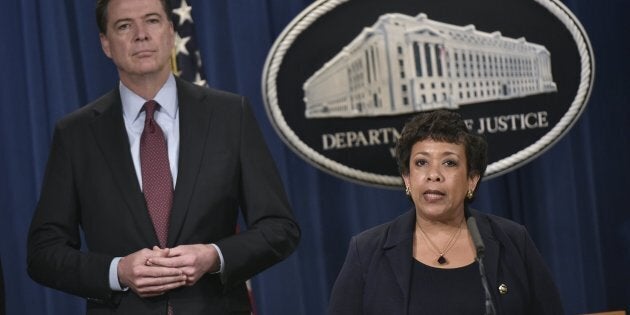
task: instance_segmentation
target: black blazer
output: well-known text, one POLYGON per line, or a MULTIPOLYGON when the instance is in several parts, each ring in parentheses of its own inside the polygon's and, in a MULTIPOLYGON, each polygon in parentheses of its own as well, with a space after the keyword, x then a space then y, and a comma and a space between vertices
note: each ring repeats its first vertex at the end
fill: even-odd
MULTIPOLYGON (((408 314, 409 294, 412 264, 412 239, 415 222, 415 211, 411 210, 388 223, 369 229, 352 238, 349 247, 347 257, 333 288, 328 313, 332 315, 371 314, 408 314)), ((475 217, 486 248, 484 265, 497 314, 563 314, 559 294, 547 268, 524 227, 509 220, 471 210, 471 214, 475 217), (507 294, 501 295, 498 291, 499 284, 506 284, 508 288, 507 294)))
POLYGON ((183 244, 214 243, 220 247, 225 261, 225 269, 221 276, 208 274, 191 287, 183 287, 157 298, 142 299, 132 292, 114 292, 109 289, 108 275, 110 263, 114 257, 127 255, 143 248, 150 248, 158 243, 134 169, 123 119, 120 95, 117 89, 62 119, 56 126, 40 198, 31 225, 28 242, 28 273, 38 283, 87 298, 88 314, 165 314, 167 299, 178 314, 224 314, 250 311, 245 281, 259 272, 287 257, 297 245, 300 233, 293 216, 275 166, 248 105, 243 97, 212 89, 201 88, 177 79, 180 127, 180 143, 178 173, 168 236, 168 248, 183 244), (247 230, 235 233, 239 207, 247 224, 247 230), (81 227, 86 249, 81 250, 81 227))

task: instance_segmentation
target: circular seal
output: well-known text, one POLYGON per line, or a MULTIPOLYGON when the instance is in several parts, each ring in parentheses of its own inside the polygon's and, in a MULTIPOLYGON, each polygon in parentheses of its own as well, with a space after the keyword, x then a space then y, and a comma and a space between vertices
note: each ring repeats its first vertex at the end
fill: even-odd
POLYGON ((585 108, 594 80, 593 52, 585 31, 573 14, 560 2, 553 0, 410 1, 406 0, 320 0, 307 7, 282 32, 269 52, 263 72, 262 89, 267 113, 274 127, 285 143, 312 165, 347 180, 384 187, 401 187, 402 183, 393 157, 394 147, 405 122, 419 112, 440 109, 454 110, 461 114, 470 130, 485 137, 489 144, 487 179, 514 169, 532 160, 558 141, 571 127, 585 108))

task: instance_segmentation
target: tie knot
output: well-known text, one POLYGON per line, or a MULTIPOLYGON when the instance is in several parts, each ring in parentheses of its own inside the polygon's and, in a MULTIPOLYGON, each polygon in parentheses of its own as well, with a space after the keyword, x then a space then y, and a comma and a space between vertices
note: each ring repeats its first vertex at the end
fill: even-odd
POLYGON ((148 119, 153 119, 154 113, 157 108, 159 105, 156 101, 152 100, 150 100, 146 102, 145 101, 144 108, 148 119))

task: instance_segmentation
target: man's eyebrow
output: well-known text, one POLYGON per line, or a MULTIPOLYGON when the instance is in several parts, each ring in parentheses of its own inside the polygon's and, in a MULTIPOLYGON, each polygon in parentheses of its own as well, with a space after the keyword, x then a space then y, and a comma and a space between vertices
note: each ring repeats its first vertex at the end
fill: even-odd
POLYGON ((149 13, 144 16, 145 18, 155 16, 162 18, 162 15, 161 14, 156 12, 151 12, 153 13, 149 13))
MULTIPOLYGON (((158 13, 153 12, 144 15, 143 18, 153 17, 157 17, 162 18, 162 15, 158 13)), ((127 18, 121 18, 115 21, 114 20, 114 25, 115 25, 121 22, 126 22, 134 20, 131 18, 125 17, 127 18)))
POLYGON ((114 22, 113 24, 115 25, 120 23, 121 22, 127 22, 133 20, 130 18, 121 18, 115 21, 114 22))

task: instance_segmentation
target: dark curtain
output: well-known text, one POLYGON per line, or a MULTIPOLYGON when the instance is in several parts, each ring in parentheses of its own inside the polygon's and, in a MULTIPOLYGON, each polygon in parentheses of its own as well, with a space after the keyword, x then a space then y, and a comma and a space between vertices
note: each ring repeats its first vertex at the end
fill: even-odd
POLYGON ((5 306, 5 302, 4 283, 3 274, 2 270, 1 259, 0 261, 0 315, 2 315, 6 314, 5 306))
MULTIPOLYGON (((621 0, 602 1, 570 0, 565 3, 583 23, 591 39, 596 59, 595 87, 586 110, 570 132, 552 148, 533 161, 518 170, 483 183, 475 207, 483 211, 498 214, 526 225, 548 264, 559 287, 568 314, 627 308, 630 302, 630 212, 626 203, 630 190, 630 107, 627 77, 630 73, 628 57, 629 3, 621 0)), ((85 304, 81 299, 35 284, 26 274, 26 234, 39 192, 55 120, 117 86, 116 70, 101 50, 93 14, 94 1, 78 0, 53 1, 41 0, 11 0, 3 2, 0 12, 0 145, 0 251, 5 283, 7 314, 82 314, 85 304)), ((280 171, 304 235, 299 248, 290 258, 253 279, 253 288, 258 314, 324 314, 330 290, 343 261, 350 237, 364 229, 390 220, 410 207, 402 191, 378 189, 350 183, 321 172, 300 159, 278 138, 265 114, 260 87, 261 73, 268 50, 283 28, 303 9, 310 4, 311 0, 189 0, 205 69, 210 85, 248 96, 280 171)))

